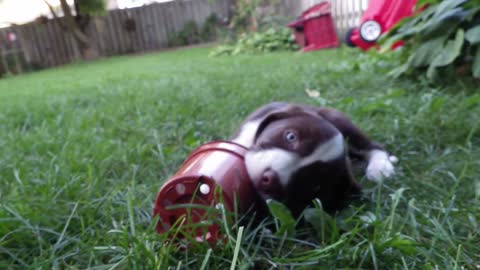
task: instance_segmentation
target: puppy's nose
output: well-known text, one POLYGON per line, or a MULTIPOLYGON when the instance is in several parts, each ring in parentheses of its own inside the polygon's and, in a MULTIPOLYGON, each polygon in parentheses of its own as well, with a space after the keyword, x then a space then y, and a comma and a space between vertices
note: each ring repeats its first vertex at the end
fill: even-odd
POLYGON ((277 173, 270 169, 267 169, 267 170, 263 172, 261 179, 260 186, 261 184, 262 189, 267 190, 273 187, 278 178, 277 173))

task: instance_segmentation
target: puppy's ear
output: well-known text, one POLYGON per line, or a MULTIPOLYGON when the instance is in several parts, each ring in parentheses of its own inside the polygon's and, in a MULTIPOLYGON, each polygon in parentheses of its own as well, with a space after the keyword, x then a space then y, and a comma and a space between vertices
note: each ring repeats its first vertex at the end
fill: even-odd
POLYGON ((255 142, 260 135, 265 129, 267 126, 273 122, 280 120, 289 118, 294 116, 298 116, 300 114, 307 114, 304 109, 299 106, 291 105, 289 105, 284 108, 280 110, 270 112, 262 119, 259 125, 255 134, 254 141, 255 142))

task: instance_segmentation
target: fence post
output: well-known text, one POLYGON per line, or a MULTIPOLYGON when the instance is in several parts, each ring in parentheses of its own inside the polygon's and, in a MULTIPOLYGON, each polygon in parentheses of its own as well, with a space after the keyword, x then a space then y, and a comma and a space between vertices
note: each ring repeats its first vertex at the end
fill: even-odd
MULTIPOLYGON (((5 74, 9 74, 10 72, 8 68, 8 64, 7 64, 5 56, 6 56, 6 55, 2 46, 0 46, 0 59, 2 63, 2 67, 5 72, 5 74)), ((0 74, 1 76, 1 72, 0 74)))

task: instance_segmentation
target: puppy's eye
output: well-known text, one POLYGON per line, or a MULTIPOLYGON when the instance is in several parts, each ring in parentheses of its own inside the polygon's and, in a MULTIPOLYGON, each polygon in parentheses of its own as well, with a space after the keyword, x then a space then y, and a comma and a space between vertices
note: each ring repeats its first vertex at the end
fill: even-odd
POLYGON ((284 138, 288 143, 292 143, 296 141, 297 141, 298 137, 296 133, 293 131, 289 130, 284 133, 284 138))

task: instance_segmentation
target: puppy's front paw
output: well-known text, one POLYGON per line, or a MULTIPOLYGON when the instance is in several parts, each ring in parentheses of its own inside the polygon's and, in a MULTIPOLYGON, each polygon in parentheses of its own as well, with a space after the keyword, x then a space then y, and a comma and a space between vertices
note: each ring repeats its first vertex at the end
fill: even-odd
POLYGON ((380 182, 386 178, 388 178, 394 175, 394 167, 392 163, 398 162, 398 158, 394 156, 389 156, 386 152, 379 150, 373 150, 369 155, 369 163, 366 170, 366 175, 368 179, 376 182, 380 182))

